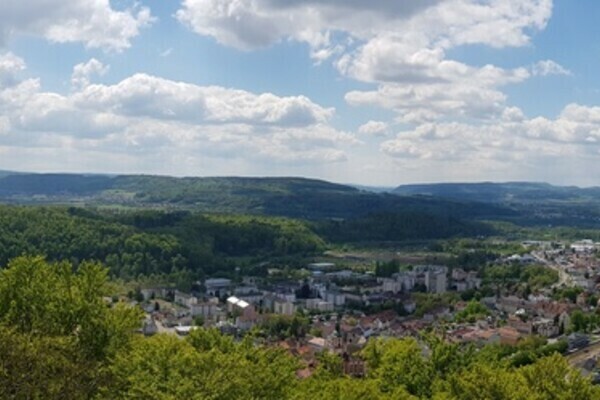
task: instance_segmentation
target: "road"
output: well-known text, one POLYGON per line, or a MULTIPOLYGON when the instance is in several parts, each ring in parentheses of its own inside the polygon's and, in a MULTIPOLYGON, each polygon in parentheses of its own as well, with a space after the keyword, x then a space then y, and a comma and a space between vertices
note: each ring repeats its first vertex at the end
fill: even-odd
POLYGON ((600 341, 592 343, 587 347, 583 349, 577 351, 566 356, 566 357, 570 364, 574 366, 581 367, 584 362, 588 359, 594 357, 600 357, 600 341))
POLYGON ((552 287, 568 286, 573 286, 572 278, 569 275, 565 270, 569 266, 565 266, 551 262, 546 259, 541 252, 531 252, 532 256, 541 263, 548 267, 553 269, 558 272, 559 276, 559 282, 555 283, 552 287))

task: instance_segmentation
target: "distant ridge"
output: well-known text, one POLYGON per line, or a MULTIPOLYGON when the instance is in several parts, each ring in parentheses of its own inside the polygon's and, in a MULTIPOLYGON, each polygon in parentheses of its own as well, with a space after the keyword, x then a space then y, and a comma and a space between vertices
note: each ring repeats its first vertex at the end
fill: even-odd
POLYGON ((387 193, 378 193, 361 188, 314 179, 294 177, 187 177, 182 178, 148 175, 111 175, 73 174, 37 174, 25 173, 0 176, 0 201, 16 204, 44 204, 113 205, 132 207, 180 208, 205 212, 274 215, 308 219, 335 218, 347 219, 382 212, 419 212, 431 215, 477 218, 511 215, 512 211, 499 207, 480 204, 474 205, 467 201, 416 198, 412 196, 399 196, 387 193))
POLYGON ((477 201, 489 203, 535 202, 558 201, 593 201, 600 200, 600 188, 596 187, 588 188, 581 188, 574 186, 555 186, 547 183, 533 182, 508 182, 502 183, 483 182, 479 183, 446 183, 401 185, 391 192, 400 195, 420 195, 454 199, 477 201))

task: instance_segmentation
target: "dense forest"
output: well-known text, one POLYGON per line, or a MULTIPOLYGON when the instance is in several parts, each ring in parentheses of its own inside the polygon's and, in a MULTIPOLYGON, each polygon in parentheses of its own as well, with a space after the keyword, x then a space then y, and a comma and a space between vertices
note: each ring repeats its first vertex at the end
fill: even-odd
POLYGON ((324 242, 301 222, 278 218, 221 216, 186 213, 167 213, 151 211, 118 213, 104 213, 78 208, 54 207, 26 207, 0 206, 0 263, 5 264, 9 259, 25 254, 46 256, 50 260, 66 259, 77 264, 86 260, 95 260, 105 263, 113 276, 129 279, 143 275, 178 274, 186 271, 196 277, 230 269, 229 258, 243 255, 253 257, 301 256, 314 254, 324 249, 324 242))
POLYGON ((287 218, 245 215, 202 214, 188 211, 132 210, 110 210, 57 206, 0 206, 0 264, 20 255, 44 255, 50 260, 68 260, 76 264, 86 260, 100 261, 107 265, 112 276, 127 279, 134 279, 140 276, 184 276, 195 280, 206 275, 231 273, 236 267, 282 258, 299 260, 321 254, 329 245, 336 243, 423 240, 482 235, 493 233, 489 225, 476 222, 463 222, 454 218, 411 212, 380 214, 345 220, 305 221, 287 218))
POLYGON ((253 332, 239 342, 214 330, 196 329, 185 340, 165 334, 146 338, 133 332, 141 323, 141 311, 121 302, 109 304, 104 299, 110 292, 107 269, 95 263, 83 263, 76 269, 69 263, 50 263, 41 258, 22 257, 12 260, 0 273, 0 375, 0 399, 310 399, 450 399, 473 400, 485 399, 528 400, 572 399, 583 400, 600 398, 600 390, 567 364, 566 360, 551 348, 515 363, 515 355, 523 353, 535 354, 526 347, 538 348, 535 343, 524 343, 522 350, 500 345, 490 345, 480 350, 446 342, 432 335, 426 335, 421 339, 379 339, 370 341, 360 355, 367 364, 367 377, 351 378, 343 374, 341 357, 323 353, 311 377, 300 379, 296 372, 304 368, 302 361, 279 348, 263 346, 259 332, 253 332))

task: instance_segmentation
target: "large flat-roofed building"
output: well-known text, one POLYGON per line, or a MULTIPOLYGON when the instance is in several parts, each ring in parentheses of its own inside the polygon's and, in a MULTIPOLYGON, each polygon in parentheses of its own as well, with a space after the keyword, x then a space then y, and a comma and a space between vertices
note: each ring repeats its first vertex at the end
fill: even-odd
POLYGON ((205 286, 207 295, 214 296, 223 296, 229 294, 231 290, 232 282, 230 279, 222 278, 211 278, 206 280, 204 286, 205 286))

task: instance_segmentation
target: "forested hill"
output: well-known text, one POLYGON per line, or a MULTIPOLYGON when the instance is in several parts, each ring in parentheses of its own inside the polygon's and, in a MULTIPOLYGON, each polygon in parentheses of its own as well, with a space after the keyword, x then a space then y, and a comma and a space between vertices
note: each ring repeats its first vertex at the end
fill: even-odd
POLYGON ((555 186, 545 183, 517 182, 498 183, 484 182, 482 183, 449 183, 402 185, 393 190, 393 193, 400 195, 423 195, 443 198, 491 203, 546 203, 552 201, 558 202, 577 201, 600 201, 600 188, 581 188, 573 186, 555 186))
POLYGON ((0 266, 7 264, 10 259, 23 255, 44 255, 51 261, 68 260, 76 264, 85 261, 99 261, 108 266, 112 275, 126 279, 132 279, 142 276, 167 276, 174 281, 190 282, 205 275, 233 273, 236 267, 252 267, 264 261, 284 260, 301 262, 305 258, 322 254, 328 243, 422 240, 483 235, 491 233, 491 228, 485 224, 461 220, 454 217, 437 217, 420 213, 376 215, 342 221, 308 222, 281 217, 205 214, 183 211, 138 210, 134 211, 85 209, 80 207, 42 206, 12 206, 0 205, 0 266))
POLYGON ((352 187, 318 180, 298 178, 248 178, 226 177, 204 178, 179 178, 159 176, 120 176, 69 174, 0 174, 0 201, 21 204, 121 205, 135 207, 157 207, 176 208, 215 213, 258 214, 314 219, 329 218, 345 219, 361 217, 369 214, 387 212, 416 212, 444 216, 492 219, 514 215, 511 210, 496 206, 463 201, 413 197, 363 191, 352 187))
POLYGON ((211 274, 218 271, 226 272, 234 267, 229 260, 241 256, 258 259, 269 259, 279 257, 299 257, 322 253, 325 242, 302 222, 283 218, 263 217, 204 215, 187 212, 169 212, 154 211, 103 213, 76 207, 0 206, 0 265, 5 265, 11 259, 24 254, 43 255, 50 260, 68 260, 77 264, 86 260, 100 261, 109 267, 113 275, 127 279, 135 278, 141 275, 181 275, 182 280, 191 281, 190 276, 198 278, 204 274, 211 274))
POLYGON ((573 226, 591 228, 600 228, 600 188, 596 187, 588 188, 554 186, 546 183, 511 182, 507 183, 488 183, 453 183, 406 185, 396 188, 393 193, 402 196, 421 196, 425 198, 431 198, 458 201, 471 201, 509 208, 515 211, 518 216, 511 221, 522 225, 567 226, 573 226))

